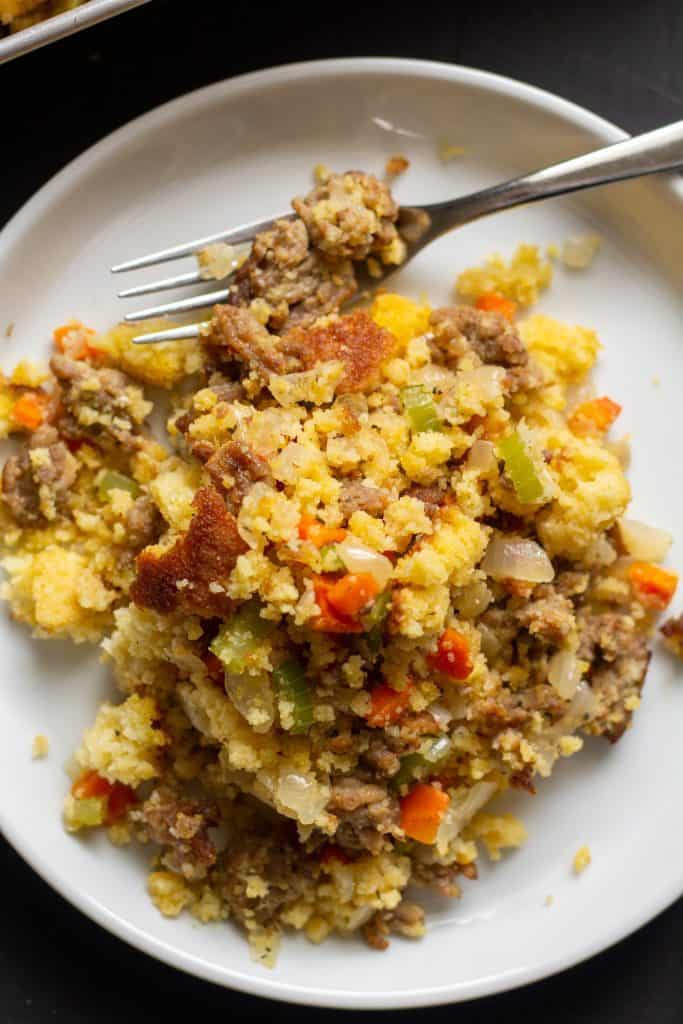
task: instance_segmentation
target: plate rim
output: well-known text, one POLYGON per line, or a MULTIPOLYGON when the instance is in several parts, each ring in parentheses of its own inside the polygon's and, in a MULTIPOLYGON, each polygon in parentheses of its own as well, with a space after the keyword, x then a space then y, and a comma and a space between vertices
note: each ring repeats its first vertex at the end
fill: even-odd
MULTIPOLYGON (((313 1006, 341 1009, 406 1009, 460 1002, 515 989, 553 975, 578 964, 607 949, 639 929, 672 904, 683 892, 683 869, 677 885, 668 888, 647 905, 622 916, 610 932, 571 951, 526 967, 512 969, 470 981, 412 989, 397 993, 389 991, 369 992, 298 985, 269 976, 257 977, 227 965, 219 969, 195 955, 150 934, 109 909, 105 903, 79 891, 71 880, 62 878, 47 858, 25 841, 0 804, 0 831, 20 857, 61 897, 112 935, 164 963, 209 982, 264 998, 313 1006)), ((348 57, 288 63, 220 80, 163 103, 120 126, 70 161, 29 198, 0 230, 0 254, 14 243, 29 222, 38 222, 46 207, 68 188, 71 176, 106 158, 109 152, 152 122, 158 126, 209 98, 217 101, 255 88, 269 88, 278 83, 339 74, 374 74, 427 75, 514 98, 547 111, 601 136, 608 144, 630 137, 622 128, 578 104, 536 86, 489 71, 458 64, 397 57, 348 57)), ((672 178, 656 182, 683 205, 683 191, 672 178)))

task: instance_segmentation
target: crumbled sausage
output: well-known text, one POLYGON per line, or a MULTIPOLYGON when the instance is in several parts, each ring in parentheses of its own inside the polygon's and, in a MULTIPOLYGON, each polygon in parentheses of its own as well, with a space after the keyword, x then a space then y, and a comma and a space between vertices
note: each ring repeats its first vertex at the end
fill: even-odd
POLYGON ((229 300, 232 305, 246 306, 256 298, 264 303, 269 312, 268 326, 276 332, 296 324, 312 323, 317 317, 337 310, 356 293, 357 287, 353 266, 350 260, 327 257, 317 249, 310 248, 308 233, 303 220, 278 220, 273 227, 256 236, 249 257, 236 273, 229 300))
POLYGON ((288 906, 297 903, 310 885, 318 867, 317 861, 304 855, 300 846, 282 829, 270 828, 268 835, 239 834, 224 855, 221 865, 222 893, 235 919, 244 925, 267 927, 277 922, 283 910, 288 906), (258 895, 248 886, 251 878, 263 879, 263 890, 258 895))
POLYGON ((140 495, 134 502, 125 517, 126 542, 129 547, 138 550, 156 542, 163 528, 163 519, 155 503, 146 495, 140 495))
POLYGON ((147 838, 165 848, 163 860, 167 867, 182 874, 190 880, 201 879, 216 860, 216 848, 209 834, 209 829, 219 823, 218 807, 212 802, 184 797, 169 786, 163 786, 155 789, 139 810, 133 813, 132 817, 143 824, 147 838))
POLYGON ((255 453, 244 443, 233 440, 221 446, 207 461, 205 468, 215 485, 225 493, 227 507, 233 515, 237 515, 244 499, 254 483, 261 481, 272 483, 273 478, 267 461, 255 453))
POLYGON ((366 849, 377 854, 383 844, 383 836, 395 834, 398 824, 398 800, 387 788, 354 776, 347 776, 333 781, 330 799, 327 806, 328 810, 339 818, 340 822, 336 835, 336 840, 340 845, 349 849, 366 849))
POLYGON ((452 344, 456 353, 463 354, 469 346, 484 363, 509 367, 526 365, 529 359, 526 347, 515 327, 503 316, 495 312, 483 311, 466 305, 436 309, 429 319, 434 332, 434 341, 445 354, 450 354, 452 344), (466 344, 463 349, 463 339, 466 344))
POLYGON ((516 613, 517 620, 532 636, 536 636, 559 646, 575 627, 574 610, 568 598, 556 592, 550 584, 536 588, 534 599, 524 604, 516 613))
POLYGON ((78 464, 59 437, 56 430, 50 426, 44 426, 37 429, 20 452, 7 460, 2 472, 2 494, 4 502, 17 522, 23 526, 36 526, 53 519, 66 508, 69 491, 77 476, 78 464))
POLYGON ((361 260, 374 252, 385 250, 399 237, 395 224, 399 211, 388 187, 373 176, 362 172, 351 171, 344 174, 332 174, 304 198, 294 198, 292 205, 306 226, 312 244, 329 257, 361 260))
POLYGON ((363 511, 374 517, 381 516, 386 508, 389 501, 389 496, 387 492, 375 487, 366 485, 359 481, 351 480, 342 485, 339 502, 343 516, 348 520, 355 511, 363 511))
POLYGON ((89 439, 104 447, 121 447, 131 450, 138 449, 143 441, 139 428, 151 409, 151 404, 145 400, 141 389, 132 383, 124 373, 110 368, 96 369, 82 360, 73 360, 62 354, 54 354, 49 364, 59 383, 62 411, 58 423, 60 434, 69 439, 89 439))
POLYGON ((204 487, 197 491, 194 500, 195 513, 187 530, 171 548, 161 553, 147 548, 137 558, 137 576, 131 587, 132 600, 139 606, 151 608, 158 612, 167 614, 177 610, 208 617, 229 615, 233 605, 224 591, 214 592, 210 585, 227 579, 239 555, 248 549, 238 532, 235 520, 214 488, 204 487))

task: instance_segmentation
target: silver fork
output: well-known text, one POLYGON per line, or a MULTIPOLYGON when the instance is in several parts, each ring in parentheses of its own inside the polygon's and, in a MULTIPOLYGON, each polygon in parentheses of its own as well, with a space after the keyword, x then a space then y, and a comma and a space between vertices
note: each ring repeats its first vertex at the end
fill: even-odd
MULTIPOLYGON (((383 268, 382 284, 391 273, 402 268, 427 245, 446 232, 497 211, 599 185, 660 172, 683 169, 683 120, 673 124, 579 156, 469 195, 437 203, 411 207, 401 207, 399 214, 399 229, 407 245, 407 259, 399 266, 383 268)), ((251 241, 258 233, 271 227, 276 220, 292 220, 295 214, 288 212, 279 216, 247 224, 140 257, 112 267, 112 273, 120 273, 190 256, 212 243, 223 242, 234 246, 251 241)), ((137 322, 159 316, 183 314, 225 302, 229 296, 230 275, 222 280, 229 285, 215 291, 200 293, 192 297, 139 310, 123 317, 126 322, 137 322)), ((198 283, 204 280, 198 270, 120 291, 119 297, 125 298, 198 283)), ((153 343, 199 336, 207 322, 200 322, 138 336, 133 339, 136 343, 153 343)), ((370 277, 365 266, 357 265, 357 277, 360 289, 377 286, 380 282, 376 277, 370 277)))

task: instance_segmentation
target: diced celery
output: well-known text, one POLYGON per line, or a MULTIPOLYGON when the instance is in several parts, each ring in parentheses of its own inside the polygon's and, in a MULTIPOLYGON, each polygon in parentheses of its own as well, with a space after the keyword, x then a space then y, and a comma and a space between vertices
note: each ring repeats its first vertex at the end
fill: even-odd
POLYGON ((211 652, 218 657, 228 672, 239 673, 246 671, 249 661, 257 640, 263 639, 270 635, 274 627, 273 623, 260 617, 260 604, 256 601, 250 601, 241 606, 229 622, 223 624, 210 646, 211 652))
POLYGON ((381 646, 384 623, 391 606, 391 592, 387 589, 378 595, 372 606, 361 620, 366 633, 366 638, 371 651, 376 654, 381 646))
POLYGON ((523 504, 529 504, 537 501, 542 498, 544 491, 543 485, 527 447, 517 431, 514 431, 498 443, 498 454, 504 459, 506 473, 512 482, 515 493, 519 501, 523 504))
POLYGON ((323 546, 320 550, 321 566, 323 573, 332 573, 345 571, 345 565, 336 549, 336 545, 329 544, 323 546))
POLYGON ((102 502, 108 499, 110 491, 115 489, 130 492, 134 498, 139 494, 140 489, 137 483, 129 477, 114 470, 104 470, 97 481, 98 496, 102 502))
POLYGON ((423 768, 426 764, 425 758, 419 753, 413 753, 403 756, 400 760, 400 768, 396 775, 393 776, 392 781, 393 788, 400 788, 412 781, 421 768, 423 768))
POLYGON ((400 788, 409 783, 417 776, 424 775, 423 769, 431 769, 448 755, 451 749, 451 740, 446 736, 426 738, 419 751, 401 757, 399 772, 392 779, 393 787, 400 788))
POLYGON ((443 427, 431 394, 421 384, 402 388, 400 393, 404 408, 410 421, 412 429, 416 432, 435 431, 442 431, 443 427))
POLYGON ((279 694, 293 704, 293 713, 294 723, 291 732, 299 734, 307 731, 313 723, 313 712, 311 690, 303 668, 299 662, 292 658, 281 663, 273 672, 273 680, 279 694))
POLYGON ((71 823, 76 827, 94 827, 103 824, 105 819, 107 807, 107 799, 100 797, 90 797, 86 798, 75 798, 73 802, 71 818, 71 823))

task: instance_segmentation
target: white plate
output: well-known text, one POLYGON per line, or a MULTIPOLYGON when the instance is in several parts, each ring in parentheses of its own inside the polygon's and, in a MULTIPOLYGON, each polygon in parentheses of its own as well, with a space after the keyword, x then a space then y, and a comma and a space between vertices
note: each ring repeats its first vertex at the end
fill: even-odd
MULTIPOLYGON (((287 938, 274 972, 251 963, 244 940, 231 924, 200 927, 190 919, 165 920, 152 908, 145 891, 144 856, 111 848, 103 837, 81 842, 64 834, 58 813, 66 782, 61 768, 110 683, 94 652, 53 641, 36 643, 4 617, 0 623, 1 688, 0 746, 6 784, 0 789, 0 823, 12 844, 56 890, 113 933, 172 965, 224 985, 275 998, 339 1007, 406 1007, 464 999, 514 987, 560 970, 610 945, 662 910, 683 891, 681 752, 683 685, 670 658, 656 652, 635 729, 614 748, 591 742, 583 754, 561 765, 533 800, 520 794, 513 802, 530 829, 529 845, 466 885, 460 902, 430 900, 429 933, 421 943, 397 940, 380 956, 356 940, 332 940, 317 948, 300 938, 287 938), (594 862, 580 878, 571 875, 572 855, 582 843, 590 844, 594 862), (51 739, 49 759, 30 762, 31 739, 40 730, 51 739)), ((127 257, 281 210, 291 196, 308 188, 314 163, 381 170, 387 155, 404 152, 412 166, 396 187, 401 201, 436 200, 624 137, 617 128, 547 93, 482 72, 436 64, 374 58, 295 65, 222 82, 158 109, 118 131, 72 163, 35 196, 0 235, 0 337, 6 322, 16 321, 13 337, 3 340, 2 363, 6 369, 21 355, 46 353, 52 327, 73 315, 102 329, 122 313, 107 267, 127 257), (435 155, 437 138, 466 146, 466 156, 444 166, 435 155)), ((624 405, 621 428, 634 434, 633 513, 679 534, 683 465, 673 452, 683 433, 681 307, 683 264, 683 202, 671 182, 649 179, 495 216, 435 244, 401 275, 396 287, 445 303, 457 272, 497 249, 509 253, 520 239, 545 244, 588 229, 604 234, 604 246, 590 272, 560 272, 541 309, 598 328, 604 344, 599 386, 624 405)))

